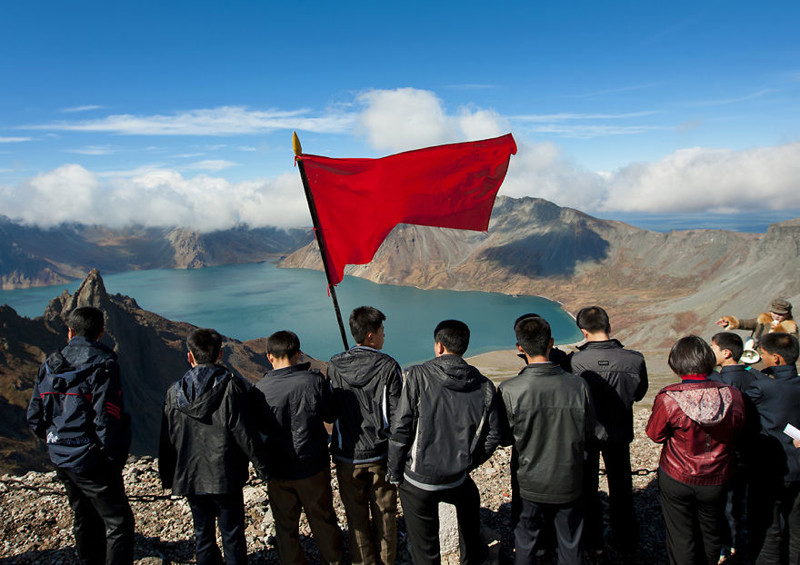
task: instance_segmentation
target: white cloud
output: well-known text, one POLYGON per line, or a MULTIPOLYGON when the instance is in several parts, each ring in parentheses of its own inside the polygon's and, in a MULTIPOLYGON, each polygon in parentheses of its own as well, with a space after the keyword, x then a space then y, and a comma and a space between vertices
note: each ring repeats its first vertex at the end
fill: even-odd
MULTIPOLYGON (((679 151, 657 162, 634 164, 614 172, 594 172, 581 167, 564 155, 555 143, 530 144, 518 138, 518 154, 513 156, 501 193, 512 197, 533 196, 591 213, 616 211, 657 213, 708 212, 737 213, 800 208, 800 191, 797 184, 800 173, 800 142, 744 151, 696 148, 679 151)), ((115 227, 133 224, 152 226, 185 226, 204 231, 230 228, 237 225, 290 227, 308 225, 310 221, 299 177, 294 171, 272 178, 233 182, 206 173, 187 178, 179 172, 156 164, 129 171, 92 172, 71 163, 14 185, 0 185, 0 208, 6 216, 31 224, 51 226, 64 222, 98 223, 115 227)))
POLYGON ((70 164, 39 175, 15 186, 0 186, 0 196, 4 215, 25 223, 48 227, 67 221, 116 227, 134 224, 165 227, 184 226, 203 231, 224 229, 243 224, 252 227, 276 226, 287 227, 309 225, 310 219, 299 175, 294 171, 272 179, 256 179, 234 184, 221 178, 204 175, 186 178, 176 171, 167 169, 134 170, 127 175, 97 175, 78 165, 70 164))
POLYGON ((83 148, 66 150, 67 152, 80 154, 87 155, 93 155, 95 156, 112 154, 116 152, 116 149, 106 145, 107 146, 88 146, 83 148))
POLYGON ((696 148, 680 150, 654 163, 632 164, 614 173, 609 182, 609 195, 602 208, 606 210, 655 212, 679 212, 700 211, 723 212, 746 212, 753 210, 800 209, 800 141, 779 146, 742 150, 696 148))
POLYGON ((527 144, 517 139, 518 155, 512 156, 507 176, 499 193, 514 197, 532 196, 546 199, 559 205, 584 210, 596 209, 604 200, 606 181, 602 174, 583 169, 562 155, 560 148, 552 143, 527 144))
POLYGON ((4 137, 0 136, 0 143, 12 143, 32 141, 34 139, 31 137, 4 137))
POLYGON ((231 161, 218 159, 214 160, 208 159, 210 160, 204 160, 185 166, 184 168, 193 170, 214 171, 218 171, 237 166, 238 164, 231 161))
POLYGON ((336 133, 348 130, 353 118, 346 114, 337 114, 314 116, 307 110, 282 111, 278 110, 260 111, 238 106, 224 106, 216 108, 191 110, 167 115, 146 115, 140 116, 128 114, 111 115, 100 119, 77 121, 60 121, 49 124, 43 124, 24 126, 24 129, 116 133, 130 135, 226 135, 263 133, 275 130, 303 130, 315 132, 336 133))
POLYGON ((571 113, 567 112, 563 113, 547 114, 527 114, 510 116, 509 119, 516 122, 529 122, 544 123, 583 120, 616 120, 627 119, 650 116, 659 113, 655 111, 640 111, 619 114, 599 113, 571 113))
POLYGON ((503 118, 492 110, 461 107, 455 115, 448 115, 441 101, 433 92, 411 88, 401 88, 394 90, 371 90, 359 95, 358 102, 364 107, 358 118, 357 132, 365 136, 373 148, 395 152, 454 142, 475 140, 497 136, 510 130, 503 118))
POLYGON ((105 106, 97 105, 83 105, 79 106, 64 108, 61 112, 68 113, 76 113, 95 110, 103 109, 105 106))

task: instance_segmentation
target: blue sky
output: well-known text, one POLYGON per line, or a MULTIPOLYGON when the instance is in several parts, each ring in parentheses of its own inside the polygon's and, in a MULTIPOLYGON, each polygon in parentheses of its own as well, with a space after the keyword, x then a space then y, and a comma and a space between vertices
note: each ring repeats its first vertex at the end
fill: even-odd
POLYGON ((73 221, 109 224, 185 225, 206 230, 239 225, 307 225, 309 220, 291 150, 291 131, 298 130, 305 152, 341 157, 377 157, 403 150, 512 132, 519 145, 501 194, 537 196, 596 215, 660 228, 717 225, 762 229, 768 222, 800 215, 800 2, 505 2, 303 2, 92 2, 31 0, 0 5, 0 214, 41 226, 73 221))

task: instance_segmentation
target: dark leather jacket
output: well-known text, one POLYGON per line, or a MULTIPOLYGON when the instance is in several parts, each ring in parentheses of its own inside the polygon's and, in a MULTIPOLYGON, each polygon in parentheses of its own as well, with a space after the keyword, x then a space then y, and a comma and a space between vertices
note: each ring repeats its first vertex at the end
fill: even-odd
POLYGON ((330 381, 338 415, 331 438, 331 453, 334 460, 352 463, 370 462, 387 459, 391 417, 396 410, 402 387, 402 378, 400 366, 393 358, 377 350, 362 346, 358 346, 333 357, 328 364, 327 374, 330 381))
POLYGON ((745 426, 745 406, 739 389, 706 379, 698 380, 686 380, 663 388, 655 398, 651 415, 646 428, 646 433, 653 441, 663 444, 659 465, 662 470, 675 480, 691 485, 719 486, 727 483, 733 476, 735 465, 734 438, 745 426))
POLYGON ((630 443, 633 439, 633 403, 642 399, 648 390, 648 377, 644 356, 637 351, 624 349, 622 344, 615 339, 588 343, 580 346, 571 359, 571 372, 585 379, 590 388, 596 411, 597 422, 605 429, 608 441, 614 443, 630 443))
POLYGON ((298 480, 314 475, 330 465, 328 449, 328 435, 323 422, 333 423, 336 415, 329 383, 319 371, 310 368, 310 363, 302 363, 289 367, 268 371, 256 385, 253 392, 256 403, 261 405, 259 412, 260 427, 266 438, 266 447, 270 457, 270 477, 282 480, 298 480))
POLYGON ((248 460, 252 460, 259 474, 265 477, 267 473, 267 455, 250 411, 248 393, 252 385, 218 365, 204 364, 194 367, 168 389, 163 411, 158 463, 162 484, 176 495, 199 494, 221 494, 234 493, 242 488, 248 478, 248 460))
POLYGON ((563 370, 552 362, 528 364, 517 376, 502 383, 499 388, 504 407, 503 444, 512 444, 512 473, 516 476, 522 498, 535 502, 559 504, 571 502, 579 498, 582 492, 585 445, 595 433, 595 421, 594 408, 589 388, 584 380, 563 370))
POLYGON ((124 411, 119 367, 115 353, 103 344, 76 335, 60 352, 52 353, 40 368, 27 413, 29 425, 36 435, 46 441, 51 461, 58 467, 83 472, 108 464, 121 470, 127 458, 131 439, 129 418, 124 411))

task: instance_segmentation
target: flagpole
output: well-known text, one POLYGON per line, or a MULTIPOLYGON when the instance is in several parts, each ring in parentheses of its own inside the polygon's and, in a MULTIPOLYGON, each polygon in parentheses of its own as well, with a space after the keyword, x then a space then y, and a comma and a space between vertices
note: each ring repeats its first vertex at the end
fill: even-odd
MULTIPOLYGON (((313 197, 309 185, 302 158, 296 160, 301 177, 314 228, 315 235, 321 256, 330 294, 338 323, 345 352, 349 349, 346 333, 334 286, 331 281, 323 234, 319 224, 319 219, 313 197)), ((293 132, 293 147, 296 157, 301 157, 302 153, 302 148, 296 132, 293 132)))

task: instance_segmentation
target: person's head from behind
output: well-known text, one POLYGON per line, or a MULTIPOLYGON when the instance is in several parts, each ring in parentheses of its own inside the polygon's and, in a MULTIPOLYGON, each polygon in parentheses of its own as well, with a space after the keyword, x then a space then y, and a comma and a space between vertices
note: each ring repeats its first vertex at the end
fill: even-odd
POLYGON ((351 334, 358 345, 365 345, 377 349, 381 349, 384 343, 385 335, 383 323, 387 317, 379 310, 370 306, 362 306, 353 310, 349 319, 349 323, 351 334))
POLYGON ((192 331, 187 338, 187 346, 189 350, 187 355, 189 363, 193 366, 198 365, 213 364, 219 361, 222 355, 222 337, 219 333, 212 329, 205 328, 192 331))
POLYGON ((515 332, 517 343, 517 348, 526 355, 529 359, 539 357, 547 357, 553 343, 550 326, 548 322, 543 318, 537 316, 523 319, 516 323, 515 328, 515 332))
POLYGON ((722 366, 738 364, 744 350, 742 339, 739 335, 732 332, 720 332, 711 337, 711 348, 715 355, 716 365, 722 366))
POLYGON ((270 362, 274 366, 288 366, 296 364, 300 356, 300 342, 298 337, 294 332, 283 330, 274 333, 267 338, 267 355, 270 362))
POLYGON ((609 318, 607 313, 601 306, 591 306, 583 308, 579 311, 576 317, 576 324, 585 336, 600 334, 607 337, 611 330, 609 318))
POLYGON ((673 346, 669 354, 668 363, 670 367, 676 375, 682 376, 691 375, 700 375, 705 376, 710 374, 716 365, 716 357, 710 346, 701 338, 695 335, 689 335, 678 340, 673 346))
POLYGON ((539 314, 535 313, 527 313, 518 317, 515 321, 513 326, 515 331, 516 331, 517 326, 523 321, 530 318, 538 318, 542 317, 539 314))
POLYGON ((437 325, 434 331, 435 352, 437 356, 445 354, 452 354, 462 356, 468 349, 470 337, 470 331, 467 325, 463 322, 456 320, 444 320, 437 325))
POLYGON ((770 367, 782 365, 794 365, 798 359, 798 340, 794 335, 786 333, 769 333, 762 337, 760 341, 761 357, 765 367, 770 367))
POLYGON ((100 339, 104 333, 105 325, 104 314, 100 309, 89 306, 83 306, 72 310, 67 317, 68 334, 69 340, 73 337, 79 336, 91 341, 96 341, 100 339))

